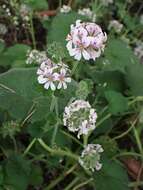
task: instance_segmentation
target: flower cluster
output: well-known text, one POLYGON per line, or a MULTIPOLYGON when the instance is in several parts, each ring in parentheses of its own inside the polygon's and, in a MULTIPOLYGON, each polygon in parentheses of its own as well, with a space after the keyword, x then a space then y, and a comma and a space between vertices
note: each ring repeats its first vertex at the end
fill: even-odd
POLYGON ((29 24, 30 18, 30 14, 31 10, 30 7, 25 4, 21 4, 20 7, 20 8, 19 12, 22 19, 24 21, 29 24))
POLYGON ((123 24, 122 24, 117 20, 114 20, 110 21, 108 29, 110 29, 108 30, 115 29, 113 30, 117 33, 120 33, 121 32, 123 28, 123 24))
POLYGON ((71 30, 67 37, 67 46, 66 46, 69 52, 70 56, 75 56, 73 57, 77 60, 80 60, 82 57, 82 55, 84 59, 87 60, 93 59, 94 60, 101 55, 101 52, 104 51, 105 43, 107 41, 107 37, 106 33, 103 32, 100 26, 94 23, 86 22, 88 23, 81 23, 81 21, 79 20, 77 20, 75 25, 71 25, 71 30))
POLYGON ((4 14, 9 17, 11 22, 17 27, 18 27, 19 23, 20 25, 22 20, 22 25, 25 26, 29 26, 30 24, 30 14, 31 10, 30 7, 29 7, 25 4, 20 4, 20 2, 16 1, 11 1, 7 4, 3 4, 2 7, 4 14))
POLYGON ((40 51, 34 49, 32 50, 28 50, 27 55, 26 65, 27 64, 32 64, 33 63, 40 64, 44 61, 47 60, 47 56, 45 51, 40 52, 40 51))
POLYGON ((84 9, 79 9, 78 12, 79 15, 87 16, 88 18, 92 20, 92 22, 95 22, 96 20, 96 14, 93 13, 90 8, 82 8, 84 9))
POLYGON ((74 132, 78 132, 78 138, 80 138, 80 135, 88 135, 89 131, 91 131, 95 129, 95 125, 97 117, 97 115, 95 111, 95 109, 91 108, 91 104, 90 106, 89 102, 82 100, 77 100, 73 102, 69 105, 70 106, 65 107, 63 118, 64 126, 65 126, 70 130, 68 131, 74 132))
POLYGON ((63 5, 63 6, 60 10, 61 13, 69 13, 71 11, 71 7, 67 5, 63 5))
POLYGON ((63 63, 62 62, 57 64, 53 63, 50 59, 46 59, 48 60, 43 61, 38 70, 37 69, 38 78, 38 82, 41 84, 43 84, 45 89, 47 89, 51 88, 51 90, 55 91, 57 87, 57 89, 62 89, 60 88, 66 89, 67 87, 67 83, 69 83, 71 82, 71 78, 69 77, 70 71, 68 67, 68 66, 63 63))
POLYGON ((79 158, 79 162, 82 167, 86 170, 91 170, 93 173, 95 169, 96 171, 97 169, 97 171, 101 169, 102 165, 99 161, 100 161, 100 153, 102 153, 104 151, 101 145, 97 144, 88 144, 82 152, 81 156, 79 158))

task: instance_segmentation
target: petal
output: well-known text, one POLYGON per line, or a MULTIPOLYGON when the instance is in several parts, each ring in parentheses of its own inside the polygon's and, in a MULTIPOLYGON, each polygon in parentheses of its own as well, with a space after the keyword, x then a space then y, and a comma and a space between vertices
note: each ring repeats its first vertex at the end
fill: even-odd
POLYGON ((91 58, 89 53, 85 50, 84 51, 83 49, 82 54, 85 60, 89 60, 91 58))
POLYGON ((69 52, 70 56, 74 56, 76 53, 76 48, 73 49, 73 48, 69 50, 69 52))
POLYGON ((81 60, 82 55, 80 50, 77 50, 75 55, 74 58, 79 61, 80 60, 81 60))
POLYGON ((63 88, 66 89, 67 89, 67 85, 64 81, 62 84, 63 84, 63 88))
POLYGON ((62 87, 62 82, 58 82, 60 83, 58 84, 57 89, 61 89, 62 87))
POLYGON ((72 49, 72 41, 70 40, 67 44, 66 46, 69 51, 72 49))
POLYGON ((97 162, 96 165, 96 169, 97 171, 101 169, 102 165, 101 163, 97 162))
POLYGON ((38 69, 37 72, 38 75, 42 75, 43 73, 44 72, 40 69, 38 69))
POLYGON ((69 82, 71 82, 71 78, 70 77, 66 77, 68 78, 65 78, 65 82, 71 83, 69 82))
POLYGON ((61 74, 65 76, 66 72, 66 69, 62 68, 60 71, 61 74))
POLYGON ((47 79, 45 78, 41 75, 38 77, 38 81, 40 84, 44 84, 46 81, 47 83, 47 79))
POLYGON ((44 87, 45 89, 49 89, 49 87, 50 83, 48 82, 46 83, 45 83, 44 87))
POLYGON ((54 83, 52 82, 50 82, 50 87, 52 91, 55 91, 56 89, 56 87, 54 83))

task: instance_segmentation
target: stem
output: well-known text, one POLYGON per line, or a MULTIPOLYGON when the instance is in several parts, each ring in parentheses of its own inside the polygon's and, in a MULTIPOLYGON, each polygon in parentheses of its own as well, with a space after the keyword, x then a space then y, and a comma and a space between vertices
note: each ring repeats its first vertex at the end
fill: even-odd
POLYGON ((111 117, 111 114, 110 113, 108 114, 99 121, 96 125, 96 127, 100 127, 98 126, 100 125, 106 120, 111 117))
POLYGON ((19 151, 18 150, 16 141, 14 136, 11 136, 12 142, 13 140, 14 148, 15 152, 19 151))
POLYGON ((118 157, 126 156, 130 156, 139 157, 143 159, 143 155, 139 154, 140 153, 128 152, 122 152, 124 153, 120 153, 114 156, 112 159, 114 159, 118 157))
POLYGON ((139 186, 143 186, 143 181, 138 181, 140 182, 132 182, 128 184, 128 187, 134 187, 139 186))
POLYGON ((143 154, 143 149, 142 145, 138 132, 136 128, 135 127, 133 128, 135 139, 136 137, 136 143, 137 141, 138 148, 142 156, 143 154))
POLYGON ((77 182, 77 181, 81 178, 77 177, 72 181, 71 182, 66 188, 63 189, 66 190, 71 190, 71 189, 77 182))
POLYGON ((75 190, 76 190, 86 185, 92 181, 94 179, 92 178, 90 179, 89 179, 86 181, 79 184, 72 189, 75 190))
POLYGON ((51 184, 46 187, 45 190, 51 190, 52 189, 61 181, 67 176, 74 171, 77 165, 76 164, 73 166, 67 171, 62 174, 55 180, 51 182, 51 184))
POLYGON ((113 138, 112 140, 116 140, 122 138, 128 134, 134 127, 137 121, 136 119, 132 124, 130 128, 126 131, 120 135, 113 138))
POLYGON ((88 143, 88 139, 89 135, 83 135, 84 147, 86 147, 88 143))
POLYGON ((62 130, 60 130, 61 132, 62 133, 73 140, 75 142, 79 145, 83 147, 83 144, 73 136, 70 134, 62 130))
POLYGON ((42 139, 38 138, 38 140, 41 146, 47 151, 53 154, 61 156, 66 156, 71 158, 77 161, 78 160, 78 156, 74 154, 71 152, 67 152, 63 150, 59 149, 53 149, 51 148, 47 145, 45 143, 42 139))
POLYGON ((36 50, 36 43, 35 34, 33 22, 33 11, 30 15, 30 29, 32 40, 34 50, 35 48, 36 50))
POLYGON ((36 138, 34 138, 31 142, 26 149, 23 154, 25 156, 30 150, 35 143, 36 142, 36 138))
POLYGON ((73 66, 71 73, 71 75, 72 77, 74 73, 75 75, 75 72, 78 66, 79 62, 77 60, 73 66))
POLYGON ((55 126, 52 136, 51 143, 52 147, 54 145, 57 133, 58 129, 58 122, 55 126))

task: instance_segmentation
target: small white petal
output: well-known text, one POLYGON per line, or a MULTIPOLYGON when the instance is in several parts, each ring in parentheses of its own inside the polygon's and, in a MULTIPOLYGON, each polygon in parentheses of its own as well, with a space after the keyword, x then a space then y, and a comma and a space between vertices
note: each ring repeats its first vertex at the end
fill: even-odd
POLYGON ((56 87, 52 81, 50 84, 50 87, 53 92, 54 91, 56 90, 56 87))
POLYGON ((44 87, 45 89, 49 89, 50 83, 48 82, 46 83, 45 83, 44 87))
POLYGON ((66 77, 68 78, 65 78, 65 82, 70 83, 71 82, 71 78, 70 77, 66 77))
POLYGON ((85 50, 83 50, 82 53, 85 60, 89 60, 90 58, 90 54, 85 50))
POLYGON ((47 80, 45 77, 44 79, 42 75, 41 75, 39 76, 38 77, 38 82, 41 84, 43 84, 48 81, 47 80))
POLYGON ((81 51, 77 51, 74 57, 75 57, 76 60, 80 61, 82 56, 81 51))
POLYGON ((57 87, 57 89, 61 89, 62 87, 62 83, 60 81, 57 87))
POLYGON ((62 84, 63 84, 63 88, 66 89, 67 89, 67 85, 64 81, 62 84))

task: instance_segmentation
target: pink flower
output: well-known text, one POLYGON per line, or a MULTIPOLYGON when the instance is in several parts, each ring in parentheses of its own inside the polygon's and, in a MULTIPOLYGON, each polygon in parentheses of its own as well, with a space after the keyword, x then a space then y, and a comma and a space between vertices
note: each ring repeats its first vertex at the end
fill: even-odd
POLYGON ((94 23, 81 23, 81 21, 77 20, 75 26, 71 24, 71 30, 67 37, 67 44, 66 46, 69 52, 70 56, 72 56, 77 60, 81 60, 82 56, 85 60, 88 60, 93 59, 94 60, 101 55, 101 52, 104 51, 105 43, 107 40, 107 38, 106 33, 103 33, 101 27, 94 23))

